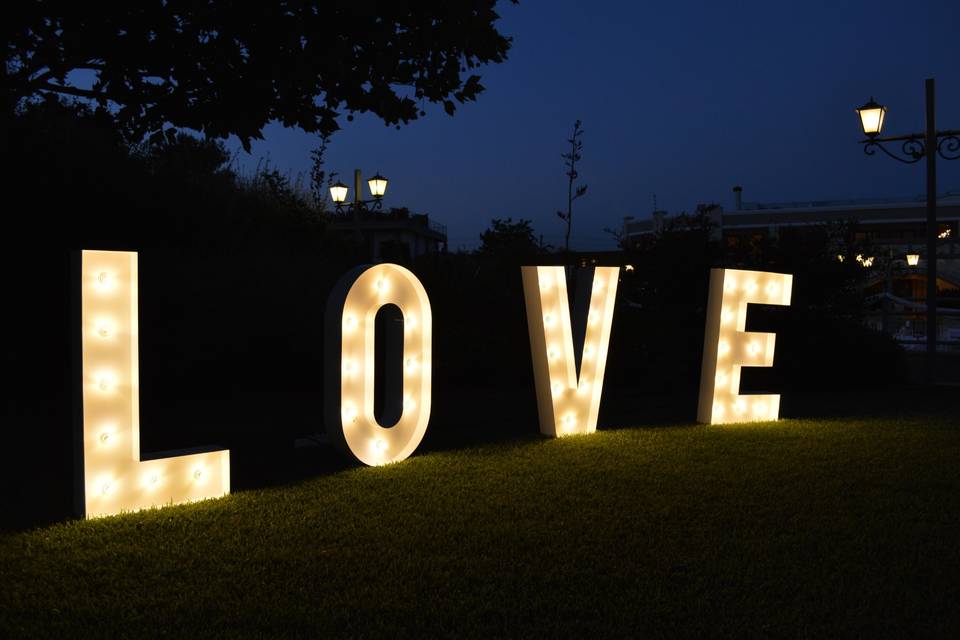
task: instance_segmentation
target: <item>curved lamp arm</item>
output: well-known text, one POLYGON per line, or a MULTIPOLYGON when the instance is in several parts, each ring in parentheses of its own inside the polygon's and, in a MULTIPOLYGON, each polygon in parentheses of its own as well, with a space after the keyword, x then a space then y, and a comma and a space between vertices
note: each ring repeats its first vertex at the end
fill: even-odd
POLYGON ((875 140, 866 141, 863 152, 867 155, 874 155, 878 149, 890 157, 900 162, 907 164, 912 164, 921 160, 924 156, 926 152, 924 144, 920 139, 910 138, 903 141, 901 145, 901 150, 902 156, 890 151, 883 145, 881 141, 875 140))

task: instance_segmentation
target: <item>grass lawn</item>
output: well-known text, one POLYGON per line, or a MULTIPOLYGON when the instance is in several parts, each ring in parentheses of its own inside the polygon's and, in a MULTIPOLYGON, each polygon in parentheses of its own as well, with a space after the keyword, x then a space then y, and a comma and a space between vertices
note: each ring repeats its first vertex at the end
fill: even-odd
POLYGON ((238 493, 224 499, 86 522, 76 521, 0 538, 0 637, 287 636, 650 636, 960 637, 960 423, 948 415, 925 417, 785 421, 750 426, 627 428, 559 440, 528 439, 461 450, 426 453, 385 468, 354 468, 285 487, 238 493))

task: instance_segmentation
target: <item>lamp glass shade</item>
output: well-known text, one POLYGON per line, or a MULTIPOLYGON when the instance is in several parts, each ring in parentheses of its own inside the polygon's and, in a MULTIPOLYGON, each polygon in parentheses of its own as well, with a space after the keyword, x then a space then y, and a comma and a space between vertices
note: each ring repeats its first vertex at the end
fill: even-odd
POLYGON ((908 253, 906 256, 907 265, 912 266, 918 266, 920 257, 919 254, 912 253, 908 253))
POLYGON ((859 115, 864 134, 871 137, 881 134, 887 108, 877 103, 871 97, 871 100, 856 110, 859 115))
POLYGON ((341 182, 339 182, 329 188, 332 200, 336 203, 343 203, 346 199, 348 191, 348 186, 341 182))
POLYGON ((374 198, 380 198, 384 196, 388 181, 385 177, 378 174, 368 180, 369 189, 374 198))

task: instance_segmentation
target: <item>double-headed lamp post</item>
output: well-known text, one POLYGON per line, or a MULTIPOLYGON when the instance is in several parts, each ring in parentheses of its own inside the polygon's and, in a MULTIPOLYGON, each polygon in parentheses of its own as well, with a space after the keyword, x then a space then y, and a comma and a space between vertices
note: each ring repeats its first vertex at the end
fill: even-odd
MULTIPOLYGON (((355 213, 365 209, 376 209, 382 207, 382 200, 389 181, 378 173, 368 180, 368 184, 372 199, 368 200, 361 199, 361 188, 362 178, 360 169, 356 169, 354 173, 354 198, 349 206, 352 206, 355 213)), ((330 187, 330 194, 338 212, 343 211, 349 190, 349 186, 340 181, 330 187)))
POLYGON ((378 209, 382 206, 382 201, 389 180, 378 173, 368 180, 368 186, 373 199, 367 200, 361 199, 361 191, 362 177, 360 169, 354 169, 354 198, 350 204, 345 205, 349 189, 347 185, 340 181, 330 187, 331 198, 335 204, 337 213, 342 213, 345 206, 352 209, 354 230, 358 244, 363 244, 363 236, 360 212, 378 209))
POLYGON ((926 380, 929 385, 935 383, 935 372, 937 337, 936 307, 937 303, 937 242, 939 232, 936 211, 936 161, 938 156, 946 160, 960 159, 960 130, 936 130, 935 105, 935 81, 928 78, 925 83, 925 97, 926 127, 924 133, 880 137, 887 111, 886 107, 877 103, 873 99, 856 110, 860 117, 862 129, 867 138, 861 142, 867 155, 874 155, 877 149, 896 160, 910 165, 926 158, 927 188, 927 277, 926 380), (901 143, 899 154, 888 149, 882 143, 897 142, 901 143))

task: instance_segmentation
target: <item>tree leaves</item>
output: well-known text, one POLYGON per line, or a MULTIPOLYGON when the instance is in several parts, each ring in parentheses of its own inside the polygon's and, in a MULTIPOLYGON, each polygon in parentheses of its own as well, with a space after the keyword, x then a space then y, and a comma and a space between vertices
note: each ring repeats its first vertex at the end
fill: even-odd
POLYGON ((9 114, 26 99, 51 93, 88 99, 109 110, 119 125, 133 141, 162 139, 166 127, 191 128, 212 137, 238 136, 246 149, 270 120, 324 135, 337 130, 339 115, 372 112, 390 126, 404 124, 423 116, 422 100, 440 104, 452 116, 458 103, 475 100, 484 89, 478 74, 463 75, 481 65, 504 61, 511 42, 496 30, 495 0, 479 0, 411 6, 407 3, 331 3, 303 0, 268 3, 238 3, 226 0, 212 0, 202 3, 130 3, 105 9, 96 5, 35 3, 31 10, 4 18, 6 72, 0 76, 4 108, 9 114), (94 81, 83 85, 67 82, 81 70, 94 81))

